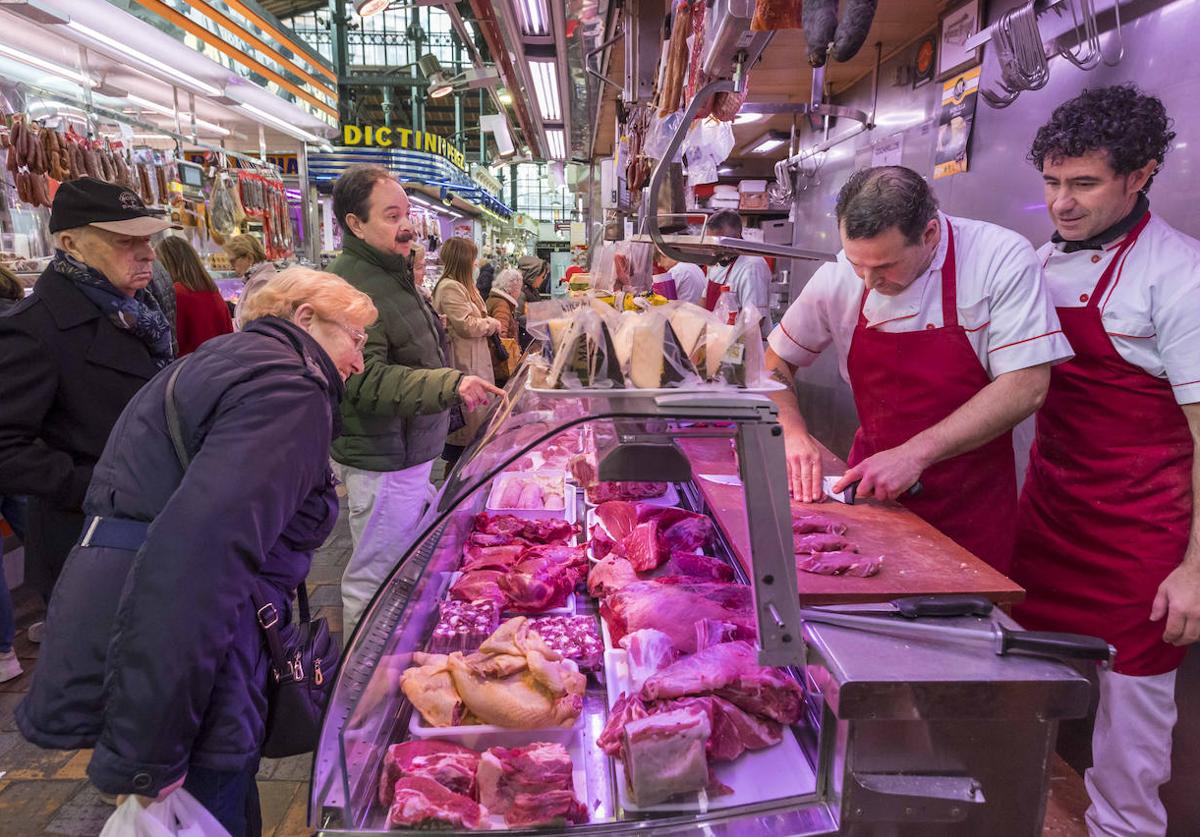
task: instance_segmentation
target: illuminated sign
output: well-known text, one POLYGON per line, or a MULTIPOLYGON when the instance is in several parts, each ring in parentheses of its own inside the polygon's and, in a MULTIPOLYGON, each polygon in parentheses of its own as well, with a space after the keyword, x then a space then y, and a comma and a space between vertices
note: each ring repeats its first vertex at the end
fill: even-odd
POLYGON ((365 147, 392 148, 427 152, 447 159, 457 167, 466 171, 466 155, 443 137, 432 133, 416 131, 411 129, 353 125, 343 125, 342 144, 348 147, 365 147))

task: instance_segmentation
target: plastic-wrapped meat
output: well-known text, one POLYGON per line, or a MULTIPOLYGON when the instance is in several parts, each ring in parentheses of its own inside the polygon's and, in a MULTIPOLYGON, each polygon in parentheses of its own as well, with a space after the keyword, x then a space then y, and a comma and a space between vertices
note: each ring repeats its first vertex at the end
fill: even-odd
POLYGON ((845 550, 854 548, 843 536, 826 533, 814 533, 810 534, 793 534, 794 553, 798 555, 814 552, 831 552, 845 550))
POLYGON ((486 570, 464 573, 449 589, 449 596, 454 599, 467 602, 474 602, 482 600, 489 600, 494 602, 499 606, 503 606, 507 601, 507 597, 500 587, 499 582, 506 574, 502 572, 486 570))
POLYGON ((531 628, 541 636, 546 645, 576 663, 581 671, 598 671, 602 666, 604 648, 594 616, 576 615, 578 616, 549 616, 530 619, 531 628))
POLYGON ((588 576, 588 590, 590 595, 596 598, 603 598, 624 587, 639 580, 635 570, 628 560, 616 555, 609 555, 591 567, 588 576))
POLYGON ((665 573, 669 575, 682 576, 705 580, 728 582, 733 581, 734 577, 733 568, 718 559, 688 551, 675 550, 670 553, 670 557, 663 567, 665 573))
POLYGON ((620 646, 626 650, 630 682, 635 694, 640 692, 646 680, 664 668, 674 663, 679 655, 669 636, 657 629, 642 629, 627 635, 620 640, 620 646))
POLYGON ((394 786, 394 801, 388 812, 388 826, 392 828, 406 828, 447 826, 458 829, 478 829, 488 814, 487 810, 468 797, 451 791, 432 779, 421 777, 406 777, 398 780, 394 786))
POLYGON ((798 511, 793 506, 792 513, 792 530, 794 534, 803 534, 826 533, 836 535, 845 535, 848 528, 846 524, 828 515, 798 511))
POLYGON ((712 582, 701 582, 689 580, 668 584, 657 581, 642 581, 631 583, 605 598, 601 604, 601 614, 608 626, 614 642, 618 643, 626 634, 645 628, 655 628, 667 634, 676 648, 685 653, 695 652, 695 623, 703 618, 725 621, 735 625, 738 639, 756 639, 756 622, 751 589, 746 585, 712 582))
POLYGON ((479 797, 481 802, 491 813, 502 815, 510 828, 581 823, 588 820, 587 810, 574 795, 573 766, 569 754, 562 744, 538 742, 522 748, 493 747, 485 752, 480 759, 478 773, 479 797))
POLYGON ((796 555, 797 569, 804 572, 821 575, 845 575, 863 578, 874 576, 880 572, 883 562, 883 556, 868 556, 846 551, 832 551, 830 552, 818 552, 807 555, 796 555))
POLYGON ((594 505, 599 505, 612 500, 626 500, 633 501, 657 498, 662 496, 666 493, 668 484, 664 482, 624 481, 615 482, 600 482, 593 485, 589 485, 586 491, 587 500, 594 505))
POLYGON ((479 752, 447 741, 417 739, 390 746, 384 759, 379 790, 379 802, 386 807, 394 802, 395 782, 404 777, 424 777, 437 782, 449 790, 471 798, 476 796, 476 773, 480 760, 479 752))
POLYGON ((709 785, 709 775, 706 747, 712 732, 708 716, 702 711, 692 708, 654 714, 648 717, 631 721, 625 725, 623 742, 625 771, 632 797, 638 805, 646 806, 658 803, 680 794, 701 791, 709 785))
POLYGON ((635 570, 643 573, 657 568, 663 559, 664 554, 659 544, 658 533, 658 524, 656 520, 652 520, 646 523, 639 524, 634 530, 621 541, 618 548, 630 562, 635 570))
POLYGON ((499 609, 496 602, 488 599, 471 602, 466 602, 454 599, 439 601, 439 620, 432 634, 428 651, 432 653, 447 654, 456 651, 473 652, 499 627, 499 609))
POLYGON ((460 570, 465 573, 480 570, 507 570, 519 561, 528 548, 521 545, 516 544, 507 546, 481 547, 470 545, 464 550, 464 562, 460 570))

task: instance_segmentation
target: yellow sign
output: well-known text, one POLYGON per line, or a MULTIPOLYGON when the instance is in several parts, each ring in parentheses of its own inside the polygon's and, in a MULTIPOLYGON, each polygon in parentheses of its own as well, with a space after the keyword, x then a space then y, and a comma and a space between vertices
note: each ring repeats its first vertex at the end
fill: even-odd
POLYGON ((444 158, 465 171, 465 154, 443 137, 432 133, 416 131, 406 128, 397 128, 351 125, 343 125, 342 144, 349 147, 364 147, 396 148, 431 153, 444 158))

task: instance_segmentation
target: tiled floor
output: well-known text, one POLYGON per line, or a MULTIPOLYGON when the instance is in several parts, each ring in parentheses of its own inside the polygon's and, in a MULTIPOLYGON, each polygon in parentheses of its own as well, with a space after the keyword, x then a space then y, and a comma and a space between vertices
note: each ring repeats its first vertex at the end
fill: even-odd
MULTIPOLYGON (((0 836, 5 837, 30 837, 40 834, 95 837, 113 810, 87 781, 85 771, 91 751, 44 751, 24 741, 16 730, 12 711, 30 685, 29 672, 36 666, 37 646, 28 642, 24 631, 41 616, 40 600, 25 587, 13 592, 18 629, 15 647, 27 673, 18 679, 0 684, 0 836)), ((265 837, 307 837, 313 833, 306 825, 311 755, 279 760, 264 760, 258 776, 265 837)), ((336 530, 326 545, 315 554, 308 582, 309 596, 317 615, 327 618, 333 631, 342 632, 339 580, 352 550, 344 512, 336 530)))

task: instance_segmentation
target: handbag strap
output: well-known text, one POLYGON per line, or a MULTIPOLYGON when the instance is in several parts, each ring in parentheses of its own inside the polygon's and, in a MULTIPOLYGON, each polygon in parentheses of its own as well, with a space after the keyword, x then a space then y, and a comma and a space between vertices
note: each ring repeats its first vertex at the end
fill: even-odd
POLYGON ((184 442, 181 422, 175 397, 175 386, 178 378, 188 359, 185 358, 176 363, 167 380, 164 396, 167 427, 177 459, 185 471, 190 463, 191 457, 184 442))

